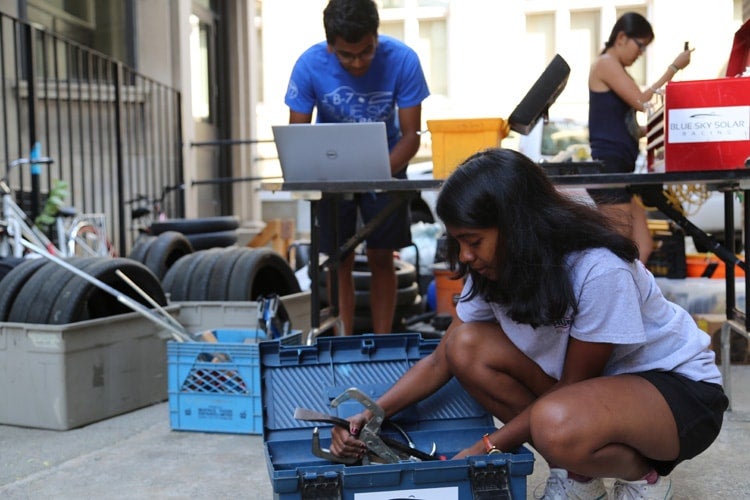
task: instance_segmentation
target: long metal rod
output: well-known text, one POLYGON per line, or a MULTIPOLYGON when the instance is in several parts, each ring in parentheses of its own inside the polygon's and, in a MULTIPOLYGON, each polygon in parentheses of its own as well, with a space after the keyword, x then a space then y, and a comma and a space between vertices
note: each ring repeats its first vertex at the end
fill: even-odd
POLYGON ((133 300, 128 296, 118 291, 105 283, 73 266, 61 259, 47 252, 43 249, 21 238, 20 243, 28 249, 57 264, 89 282, 98 288, 108 293, 113 296, 121 303, 155 323, 170 331, 174 339, 179 342, 192 342, 193 340, 190 336, 183 333, 182 329, 177 329, 170 323, 166 321, 141 304, 133 300))
POLYGON ((168 321, 176 328, 182 331, 184 335, 191 337, 190 333, 171 315, 159 304, 140 287, 119 269, 114 272, 119 277, 143 298, 168 321))

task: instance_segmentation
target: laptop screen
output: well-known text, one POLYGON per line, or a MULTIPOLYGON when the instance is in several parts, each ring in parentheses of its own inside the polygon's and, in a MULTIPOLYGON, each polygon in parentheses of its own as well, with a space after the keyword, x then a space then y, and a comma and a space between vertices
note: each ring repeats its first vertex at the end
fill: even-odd
POLYGON ((385 124, 381 122, 368 122, 366 123, 332 123, 275 125, 272 129, 283 176, 285 182, 300 182, 323 181, 327 182, 391 180, 389 153, 385 124))

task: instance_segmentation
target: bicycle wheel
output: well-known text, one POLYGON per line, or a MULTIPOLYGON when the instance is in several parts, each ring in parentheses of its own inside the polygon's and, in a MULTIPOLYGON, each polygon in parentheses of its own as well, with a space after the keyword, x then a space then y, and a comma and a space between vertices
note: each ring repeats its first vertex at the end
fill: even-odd
POLYGON ((113 246, 101 229, 95 225, 86 223, 80 226, 69 235, 67 251, 73 256, 84 257, 117 257, 116 252, 113 246))

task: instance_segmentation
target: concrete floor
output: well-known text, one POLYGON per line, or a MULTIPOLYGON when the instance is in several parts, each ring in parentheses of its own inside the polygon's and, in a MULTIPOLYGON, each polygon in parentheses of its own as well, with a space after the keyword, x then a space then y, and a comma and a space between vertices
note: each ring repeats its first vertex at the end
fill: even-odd
MULTIPOLYGON (((140 499, 151 498, 270 499, 273 495, 260 436, 170 431, 168 403, 161 403, 70 431, 53 431, 0 425, 0 499, 140 499)), ((750 366, 732 366, 732 411, 727 413, 724 426, 718 440, 700 456, 679 466, 673 474, 676 500, 750 498, 750 455, 747 448, 750 444, 750 366)), ((546 480, 547 465, 537 457, 533 473, 527 479, 528 498, 533 498, 534 489, 546 480)))

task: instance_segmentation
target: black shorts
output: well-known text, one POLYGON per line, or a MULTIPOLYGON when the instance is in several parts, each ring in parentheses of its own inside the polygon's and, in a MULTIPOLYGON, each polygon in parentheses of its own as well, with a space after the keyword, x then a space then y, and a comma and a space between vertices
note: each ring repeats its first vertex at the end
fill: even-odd
POLYGON ((729 402, 721 385, 704 382, 697 382, 672 372, 651 371, 633 374, 643 377, 656 387, 664 397, 671 409, 675 419, 679 436, 680 450, 677 458, 672 461, 662 461, 647 459, 658 473, 663 476, 668 475, 680 462, 693 458, 708 448, 719 434, 723 421, 723 417, 729 402))
MULTIPOLYGON (((335 200, 338 200, 339 245, 345 243, 350 237, 354 235, 360 221, 365 224, 382 211, 392 198, 386 191, 377 193, 357 193, 347 199, 336 196, 324 195, 319 204, 318 219, 320 226, 320 251, 330 255, 335 251, 334 236, 334 229, 331 222, 335 200)), ((403 204, 372 231, 365 239, 367 248, 396 250, 407 246, 411 244, 410 208, 407 200, 403 204)))
MULTIPOLYGON (((630 203, 633 194, 625 187, 614 188, 587 189, 588 194, 597 205, 605 204, 605 205, 630 203)), ((622 159, 621 158, 597 158, 598 161, 602 162, 602 166, 601 173, 630 173, 634 171, 635 167, 633 163, 630 163, 622 159)))

